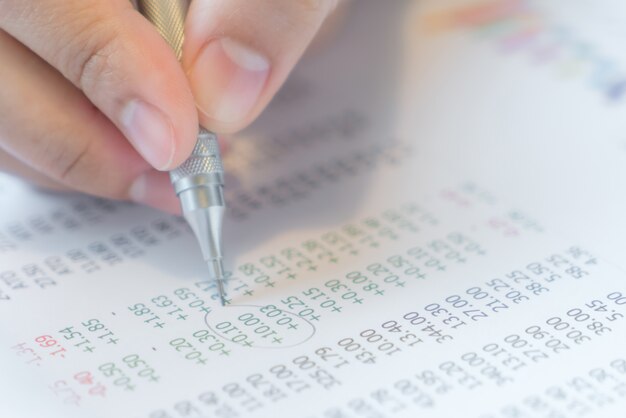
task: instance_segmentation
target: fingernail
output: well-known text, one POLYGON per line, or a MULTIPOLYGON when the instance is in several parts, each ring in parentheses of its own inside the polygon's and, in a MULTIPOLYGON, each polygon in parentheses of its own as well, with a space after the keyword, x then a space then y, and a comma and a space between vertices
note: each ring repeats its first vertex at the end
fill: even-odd
POLYGON ((200 109, 207 117, 223 123, 233 123, 245 119, 257 102, 269 73, 270 64, 267 58, 231 38, 214 39, 203 48, 189 73, 189 78, 196 97, 197 104, 200 109))
POLYGON ((134 202, 153 207, 163 211, 175 214, 180 214, 181 210, 179 201, 170 182, 168 173, 156 171, 151 171, 141 175, 135 179, 128 191, 129 198, 134 202))
POLYGON ((164 113, 155 107, 141 100, 137 99, 127 103, 122 112, 121 119, 122 131, 139 153, 155 168, 159 170, 165 169, 169 167, 174 156, 175 146, 172 123, 164 113))

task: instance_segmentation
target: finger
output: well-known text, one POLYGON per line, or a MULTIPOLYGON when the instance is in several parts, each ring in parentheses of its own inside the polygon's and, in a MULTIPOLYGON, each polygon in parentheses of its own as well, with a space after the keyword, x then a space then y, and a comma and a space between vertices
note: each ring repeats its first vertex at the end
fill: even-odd
MULTIPOLYGON (((134 184, 130 191, 132 197, 136 197, 135 201, 142 204, 176 215, 181 215, 181 209, 178 201, 175 197, 167 174, 156 171, 152 171, 139 178, 134 184)), ((44 174, 30 167, 14 157, 0 148, 0 171, 10 174, 35 186, 42 189, 57 192, 62 192, 66 193, 75 192, 75 190, 65 185, 53 180, 44 174)))
POLYGON ((200 113, 201 125, 218 132, 231 132, 241 129, 255 118, 272 98, 310 42, 326 17, 335 6, 337 0, 194 0, 191 5, 186 26, 186 36, 183 54, 183 61, 200 113))
MULTIPOLYGON (((61 76, 58 72, 5 32, 0 31, 0 76, 2 86, 0 93, 0 148, 51 181, 69 188, 104 197, 119 199, 131 199, 154 206, 158 203, 142 185, 148 183, 154 187, 162 183, 155 183, 150 179, 159 175, 167 177, 165 173, 156 172, 149 165, 131 146, 115 126, 74 86, 61 76)), ((15 171, 20 166, 5 158, 8 169, 15 171)), ((31 172, 22 172, 29 178, 34 178, 31 172)), ((172 202, 164 202, 163 206, 168 209, 172 202)), ((170 185, 171 200, 176 201, 170 185)), ((154 190, 155 195, 162 192, 154 190)))
POLYGON ((13 0, 1 0, 0 5, 0 27, 17 39, 57 69, 76 86, 119 128, 146 160, 158 169, 169 169, 179 165, 191 152, 197 135, 197 114, 187 80, 172 50, 146 19, 133 9, 129 0, 39 0, 35 1, 13 0))
POLYGON ((47 176, 23 163, 2 149, 0 147, 0 171, 22 179, 41 188, 57 191, 70 191, 71 189, 51 179, 47 176))
POLYGON ((130 199, 136 202, 176 215, 181 215, 181 207, 172 185, 168 174, 163 172, 153 170, 137 178, 129 191, 130 199))

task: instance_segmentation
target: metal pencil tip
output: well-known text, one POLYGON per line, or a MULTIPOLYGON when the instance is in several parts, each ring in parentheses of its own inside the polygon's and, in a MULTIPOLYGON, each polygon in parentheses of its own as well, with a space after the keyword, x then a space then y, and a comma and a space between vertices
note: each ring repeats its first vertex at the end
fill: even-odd
POLYGON ((223 280, 220 276, 219 278, 216 278, 216 284, 217 286, 220 299, 221 305, 223 308, 226 304, 225 293, 223 284, 223 280))
POLYGON ((210 277, 215 280, 217 289, 221 304, 223 306, 227 305, 226 297, 226 293, 224 287, 224 268, 223 263, 221 258, 215 258, 217 259, 208 260, 207 262, 209 269, 210 277))

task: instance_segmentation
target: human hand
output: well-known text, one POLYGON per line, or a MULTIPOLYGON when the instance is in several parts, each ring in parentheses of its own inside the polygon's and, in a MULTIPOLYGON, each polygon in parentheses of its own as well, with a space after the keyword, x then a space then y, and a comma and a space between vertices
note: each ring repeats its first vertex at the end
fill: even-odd
POLYGON ((62 190, 75 190, 107 198, 128 199, 173 212, 178 211, 178 205, 166 172, 184 161, 195 145, 198 123, 217 133, 230 133, 241 129, 255 119, 275 94, 326 18, 336 5, 337 0, 193 0, 188 14, 182 64, 177 61, 171 49, 147 20, 136 11, 128 0, 0 0, 0 168, 42 186, 62 190))

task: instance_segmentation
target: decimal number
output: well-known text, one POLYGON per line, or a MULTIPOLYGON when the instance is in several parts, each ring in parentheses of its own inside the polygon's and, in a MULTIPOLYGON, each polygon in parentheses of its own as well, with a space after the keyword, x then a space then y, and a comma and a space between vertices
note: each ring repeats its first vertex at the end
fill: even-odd
MULTIPOLYGON (((438 330, 426 317, 421 315, 417 312, 410 312, 402 316, 402 319, 408 322, 416 330, 427 334, 428 337, 435 338, 436 342, 441 343, 454 338, 450 335, 444 334, 442 330, 438 330)), ((441 322, 453 328, 462 325, 466 324, 457 317, 450 314, 441 322)), ((401 332, 401 328, 397 325, 392 323, 396 321, 389 321, 382 325, 391 332, 401 332)), ((432 304, 425 307, 427 308, 433 305, 438 307, 436 311, 428 311, 435 317, 442 313, 448 313, 448 311, 442 308, 440 308, 438 304, 432 304)))

